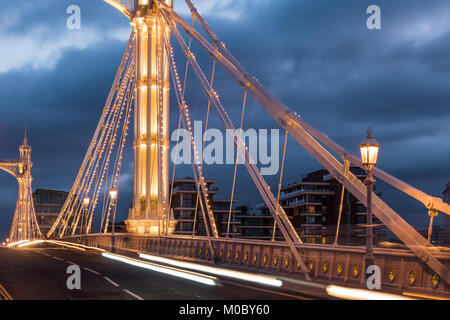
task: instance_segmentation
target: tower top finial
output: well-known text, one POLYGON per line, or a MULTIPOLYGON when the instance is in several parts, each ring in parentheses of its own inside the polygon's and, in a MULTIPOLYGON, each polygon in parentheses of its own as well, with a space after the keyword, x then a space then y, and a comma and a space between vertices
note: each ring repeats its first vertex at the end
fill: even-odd
POLYGON ((27 132, 27 121, 25 121, 25 125, 24 136, 23 145, 26 145, 24 146, 28 145, 27 132))

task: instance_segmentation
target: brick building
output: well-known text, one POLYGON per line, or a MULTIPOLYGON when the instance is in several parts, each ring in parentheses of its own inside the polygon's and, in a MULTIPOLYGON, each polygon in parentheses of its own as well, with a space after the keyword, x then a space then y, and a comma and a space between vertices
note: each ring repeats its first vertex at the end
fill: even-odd
MULTIPOLYGON (((327 170, 321 169, 308 174, 300 181, 282 187, 280 194, 280 203, 301 238, 307 243, 334 243, 340 207, 342 188, 341 184, 332 177, 327 170)), ((364 205, 349 192, 345 191, 342 204, 341 220, 338 243, 343 244, 365 244, 367 211, 364 205)), ((253 237, 271 238, 273 229, 267 228, 268 224, 273 226, 273 219, 264 203, 256 207, 262 212, 250 218, 241 218, 241 232, 243 236, 250 233, 246 228, 258 230, 256 221, 260 221, 261 225, 260 232, 252 231, 253 237), (263 221, 264 217, 272 222, 263 221)), ((374 228, 375 243, 385 238, 385 228, 381 227, 374 228)), ((366 175, 365 171, 357 167, 350 167, 351 172, 361 180, 365 179, 366 175)), ((276 239, 283 239, 280 230, 276 229, 276 239)), ((380 224, 379 220, 374 217, 374 224, 380 224)))
MULTIPOLYGON (((206 231, 202 214, 200 204, 197 204, 197 192, 195 180, 191 178, 174 179, 173 186, 171 205, 174 219, 178 221, 175 230, 174 234, 191 235, 206 235, 206 231), (194 229, 194 223, 195 221, 195 231, 194 229)), ((207 185, 209 202, 212 203, 212 209, 215 219, 218 232, 220 236, 226 236, 228 225, 228 221, 230 200, 218 199, 213 198, 219 193, 218 188, 213 186, 216 180, 205 180, 207 185)), ((235 237, 240 235, 238 226, 239 222, 235 216, 241 212, 232 206, 236 203, 236 199, 232 205, 230 225, 228 236, 235 237)))

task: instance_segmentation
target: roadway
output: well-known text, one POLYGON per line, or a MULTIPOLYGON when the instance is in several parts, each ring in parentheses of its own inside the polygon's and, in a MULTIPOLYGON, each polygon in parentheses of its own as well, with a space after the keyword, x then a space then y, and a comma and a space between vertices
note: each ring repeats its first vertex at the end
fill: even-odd
POLYGON ((308 296, 277 291, 270 288, 259 287, 226 279, 221 279, 222 286, 210 286, 134 266, 118 261, 107 259, 97 252, 93 251, 81 251, 59 247, 29 248, 0 248, 0 292, 0 299, 7 299, 8 295, 15 300, 124 300, 158 300, 163 299, 176 300, 257 300, 294 299, 308 299, 308 296), (81 272, 81 289, 68 290, 66 283, 68 278, 67 269, 72 264, 79 265, 81 272))

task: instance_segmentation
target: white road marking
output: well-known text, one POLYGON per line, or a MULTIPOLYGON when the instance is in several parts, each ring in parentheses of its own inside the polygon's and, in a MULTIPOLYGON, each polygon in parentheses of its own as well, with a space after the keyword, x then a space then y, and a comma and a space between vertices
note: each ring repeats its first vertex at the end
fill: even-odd
POLYGON ((84 268, 84 269, 98 275, 100 275, 100 273, 98 272, 85 267, 84 268))
POLYGON ((49 254, 42 252, 43 255, 50 256, 49 254))
POLYGON ((65 261, 63 259, 53 256, 52 257, 52 258, 60 261, 65 261))
POLYGON ((144 300, 143 298, 125 289, 123 289, 123 291, 134 297, 138 300, 144 300))
POLYGON ((104 277, 105 281, 106 280, 112 284, 117 287, 119 287, 119 284, 116 283, 107 277, 104 277))
POLYGON ((67 261, 68 264, 77 265, 77 264, 70 261, 67 261))

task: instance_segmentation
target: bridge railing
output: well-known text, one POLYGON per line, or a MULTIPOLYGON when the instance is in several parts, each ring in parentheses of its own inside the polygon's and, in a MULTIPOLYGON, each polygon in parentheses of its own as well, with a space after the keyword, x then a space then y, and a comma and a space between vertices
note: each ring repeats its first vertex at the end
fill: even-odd
MULTIPOLYGON (((215 256, 215 263, 233 268, 251 270, 259 272, 289 275, 295 277, 303 278, 303 274, 289 247, 285 242, 241 239, 211 239, 211 247, 207 237, 174 236, 156 237, 133 234, 102 234, 67 237, 65 240, 109 250, 112 248, 145 253, 170 257, 178 259, 210 263, 215 256)), ((424 263, 417 258, 411 250, 403 249, 374 248, 375 265, 380 266, 382 289, 396 292, 402 292, 406 291, 448 295, 450 291, 449 286, 433 271, 424 263)), ((299 244, 297 248, 303 260, 311 272, 314 280, 332 283, 344 283, 348 285, 359 287, 365 287, 365 247, 357 246, 339 246, 312 244, 299 244)), ((450 267, 450 251, 433 254, 449 269, 450 267)))

